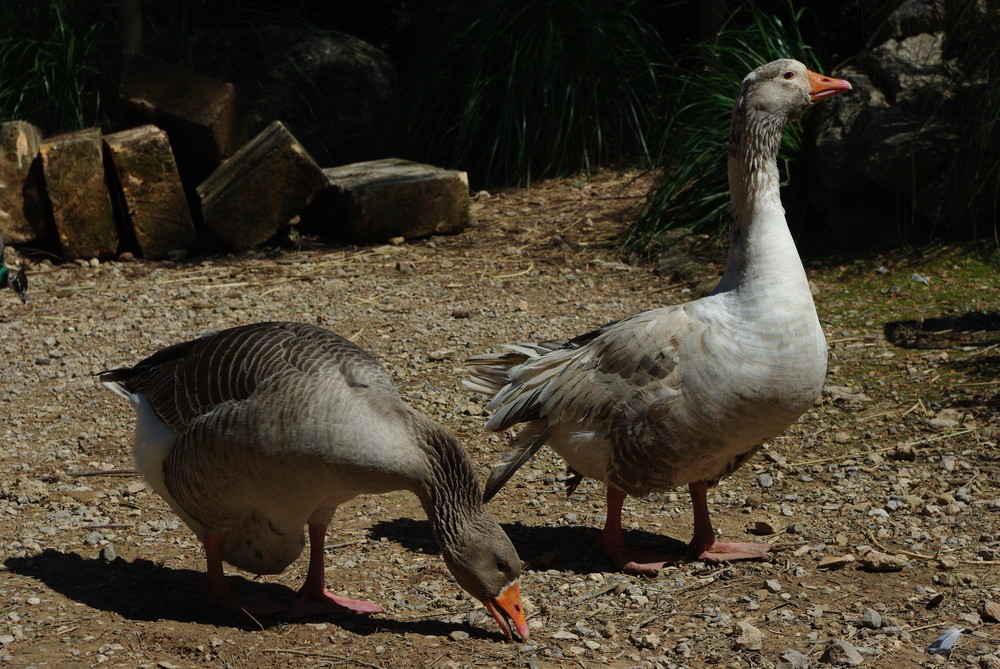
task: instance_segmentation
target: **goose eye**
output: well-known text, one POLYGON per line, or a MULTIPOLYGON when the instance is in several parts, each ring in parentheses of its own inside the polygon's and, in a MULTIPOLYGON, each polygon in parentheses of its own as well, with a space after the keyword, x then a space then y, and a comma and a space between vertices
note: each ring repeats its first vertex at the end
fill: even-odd
POLYGON ((787 80, 793 79, 795 75, 793 71, 787 71, 783 74, 783 78, 787 80))
POLYGON ((507 573, 510 569, 508 563, 499 559, 496 566, 498 570, 503 573, 507 573))

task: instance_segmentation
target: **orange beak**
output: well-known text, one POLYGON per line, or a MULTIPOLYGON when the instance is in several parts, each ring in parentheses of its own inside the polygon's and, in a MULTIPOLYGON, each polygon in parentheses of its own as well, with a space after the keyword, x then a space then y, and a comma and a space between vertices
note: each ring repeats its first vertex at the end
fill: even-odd
POLYGON ((852 89, 852 85, 846 80, 829 77, 807 70, 807 75, 810 86, 810 100, 814 103, 823 98, 829 97, 852 89))
POLYGON ((516 628, 523 641, 527 641, 529 637, 529 630, 527 625, 521 600, 518 581, 514 580, 498 597, 483 601, 486 607, 500 627, 508 641, 513 641, 512 633, 506 619, 510 620, 516 628))

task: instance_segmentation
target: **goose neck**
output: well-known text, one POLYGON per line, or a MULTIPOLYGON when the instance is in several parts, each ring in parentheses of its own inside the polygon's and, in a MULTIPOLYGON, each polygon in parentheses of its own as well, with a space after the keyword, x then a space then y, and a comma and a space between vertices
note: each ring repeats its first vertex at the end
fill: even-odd
POLYGON ((430 422, 421 427, 420 443, 425 455, 426 465, 424 474, 419 478, 417 492, 442 551, 448 553, 449 547, 458 545, 462 530, 471 519, 483 512, 482 495, 477 484, 478 478, 472 463, 467 454, 454 436, 438 424, 430 422))

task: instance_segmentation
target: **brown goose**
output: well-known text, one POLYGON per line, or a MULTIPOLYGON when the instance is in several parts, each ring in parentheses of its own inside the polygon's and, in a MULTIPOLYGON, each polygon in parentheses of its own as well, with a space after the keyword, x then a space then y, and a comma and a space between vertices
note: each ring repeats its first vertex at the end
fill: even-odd
POLYGON ((222 560, 256 574, 281 573, 304 550, 303 526, 309 527, 310 557, 306 581, 286 614, 295 617, 346 611, 372 614, 382 611, 376 604, 337 597, 326 590, 324 574, 324 536, 338 506, 359 495, 405 489, 415 493, 424 507, 446 563, 460 585, 485 605, 510 640, 509 618, 525 640, 529 637, 517 584, 522 565, 506 534, 483 506, 476 473, 467 453, 447 429, 403 403, 386 372, 369 354, 342 337, 310 324, 273 322, 236 327, 162 349, 132 367, 101 372, 100 381, 132 403, 138 415, 132 455, 146 480, 206 545, 207 593, 213 602, 227 608, 263 614, 277 613, 281 608, 276 602, 238 598, 231 594, 223 573, 222 560))
POLYGON ((633 573, 656 573, 667 557, 627 549, 621 531, 621 508, 626 493, 637 497, 687 484, 695 513, 691 554, 710 561, 761 558, 768 544, 719 542, 710 520, 706 491, 745 462, 767 440, 782 432, 811 406, 820 393, 826 369, 826 347, 805 274, 783 214, 776 158, 784 126, 816 101, 852 88, 848 82, 811 73, 798 61, 780 59, 757 68, 743 80, 733 109, 728 171, 734 215, 726 271, 713 293, 693 302, 646 311, 572 339, 511 347, 514 352, 476 356, 466 362, 473 378, 465 385, 492 398, 487 408, 495 411, 485 428, 497 431, 526 422, 505 462, 494 470, 487 484, 486 500, 546 442, 579 474, 606 482, 608 511, 602 539, 604 553, 620 568, 633 573))

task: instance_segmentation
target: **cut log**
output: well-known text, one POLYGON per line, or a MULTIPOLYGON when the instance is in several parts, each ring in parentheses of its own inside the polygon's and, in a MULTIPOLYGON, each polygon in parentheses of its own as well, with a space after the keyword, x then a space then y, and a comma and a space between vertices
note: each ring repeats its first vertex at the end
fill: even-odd
POLYGON ((359 243, 382 242, 395 237, 415 238, 438 234, 452 234, 464 230, 470 219, 470 197, 466 173, 392 158, 347 165, 323 170, 329 185, 303 218, 310 228, 322 235, 359 243))
POLYGON ((275 121, 224 163, 198 188, 205 228, 232 250, 244 250, 258 246, 274 236, 307 206, 315 195, 325 187, 327 182, 323 172, 312 158, 281 122, 275 121))
POLYGON ((172 64, 141 56, 133 56, 126 61, 119 91, 119 96, 129 125, 151 123, 164 129, 169 135, 182 180, 191 191, 219 165, 222 160, 236 152, 246 141, 246 125, 233 85, 172 64))
POLYGON ((0 236, 8 243, 16 244, 45 240, 47 233, 40 198, 38 167, 37 162, 42 136, 38 128, 24 121, 12 121, 0 125, 0 236))
POLYGON ((171 250, 192 248, 196 240, 196 234, 167 134, 161 129, 152 125, 145 125, 105 136, 104 140, 114 167, 121 193, 122 213, 121 219, 131 225, 139 251, 146 258, 165 258, 171 250))
POLYGON ((45 187, 52 209, 52 214, 63 256, 69 259, 113 256, 117 249, 118 239, 111 203, 105 182, 100 129, 93 128, 59 135, 46 139, 40 146, 45 187))

